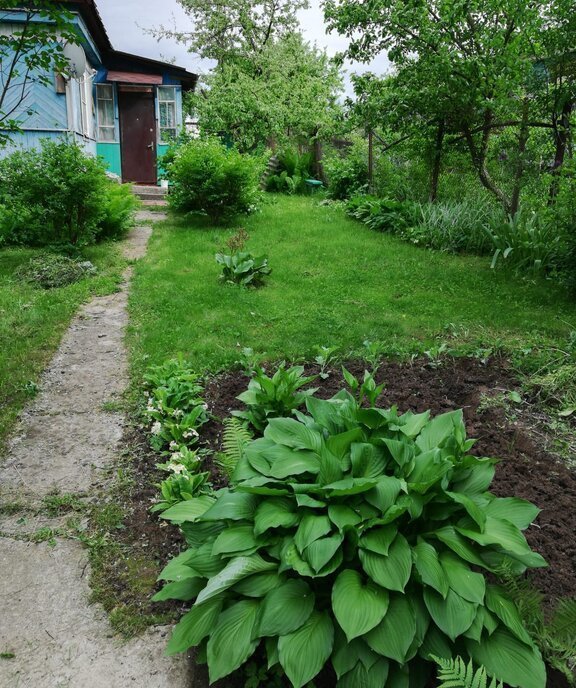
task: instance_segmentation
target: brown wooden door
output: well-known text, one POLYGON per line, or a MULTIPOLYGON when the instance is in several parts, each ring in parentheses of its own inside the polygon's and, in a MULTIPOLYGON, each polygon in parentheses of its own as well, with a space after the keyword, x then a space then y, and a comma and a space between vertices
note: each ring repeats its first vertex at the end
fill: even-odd
POLYGON ((124 182, 134 182, 152 184, 157 184, 156 151, 156 122, 153 92, 119 92, 120 133, 121 137, 122 177, 124 182))

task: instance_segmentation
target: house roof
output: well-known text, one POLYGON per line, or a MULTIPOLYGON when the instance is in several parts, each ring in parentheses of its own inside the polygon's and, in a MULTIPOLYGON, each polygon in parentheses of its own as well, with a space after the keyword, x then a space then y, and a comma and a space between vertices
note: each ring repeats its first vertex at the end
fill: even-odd
POLYGON ((78 12, 84 21, 92 37, 101 53, 105 65, 109 70, 118 71, 157 74, 167 73, 176 80, 180 80, 184 88, 192 91, 195 87, 198 79, 197 75, 181 67, 168 63, 115 50, 110 40, 95 0, 64 0, 71 10, 78 12))

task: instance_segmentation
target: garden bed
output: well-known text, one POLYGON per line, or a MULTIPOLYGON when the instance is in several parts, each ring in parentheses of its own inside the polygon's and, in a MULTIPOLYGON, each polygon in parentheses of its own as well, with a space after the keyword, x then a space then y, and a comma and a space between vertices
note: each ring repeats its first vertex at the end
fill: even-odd
MULTIPOLYGON (((421 412, 430 409, 433 415, 463 407, 469 437, 478 439, 472 453, 501 459, 491 491, 500 496, 517 496, 534 502, 542 511, 535 524, 526 533, 529 544, 550 563, 550 568, 533 570, 527 576, 545 596, 547 607, 560 597, 576 596, 576 517, 573 506, 576 501, 576 474, 546 449, 546 437, 540 432, 535 432, 530 421, 532 416, 526 404, 518 405, 509 400, 508 392, 517 388, 517 381, 503 360, 493 359, 486 363, 470 358, 447 358, 440 361, 418 360, 408 364, 386 362, 381 365, 376 376, 378 381, 387 383, 378 405, 385 407, 395 404, 403 411, 421 412)), ((140 472, 140 489, 134 490, 132 515, 127 525, 135 540, 145 541, 160 559, 166 561, 173 555, 177 546, 177 529, 151 519, 146 511, 157 492, 149 485, 157 480, 153 473, 155 456, 143 451, 140 472)), ((212 415, 219 420, 242 406, 235 397, 245 390, 248 382, 246 375, 238 370, 214 376, 207 382, 205 397, 212 415)), ((328 370, 329 377, 324 380, 317 378, 313 383, 319 397, 329 398, 343 386, 341 371, 337 368, 328 370)), ((222 427, 215 419, 203 427, 201 443, 208 448, 219 451, 222 427)), ((213 484, 220 487, 226 481, 214 465, 209 465, 213 484)), ((366 364, 351 361, 346 367, 355 375, 362 375, 366 364)), ((549 679, 548 687, 567 686, 564 678, 549 679)), ((244 683, 231 680, 222 685, 233 687, 244 683)), ((309 366, 306 373, 318 372, 317 367, 309 366)))

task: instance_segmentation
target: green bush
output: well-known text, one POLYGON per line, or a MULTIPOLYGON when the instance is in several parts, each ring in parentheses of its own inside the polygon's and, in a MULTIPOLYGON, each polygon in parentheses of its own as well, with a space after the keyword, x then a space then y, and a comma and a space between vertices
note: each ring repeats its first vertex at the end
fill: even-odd
POLYGON ((266 256, 255 257, 250 253, 246 251, 240 251, 232 254, 217 253, 215 257, 216 262, 222 267, 222 271, 221 278, 223 281, 244 286, 257 286, 262 284, 264 277, 272 272, 268 264, 268 260, 266 256))
POLYGON ((314 177, 313 171, 314 161, 313 154, 309 152, 301 154, 297 151, 293 149, 287 149, 277 154, 278 162, 278 166, 277 173, 268 178, 266 186, 266 191, 294 194, 306 193, 306 187, 305 180, 314 177))
POLYGON ((225 221, 239 214, 247 214, 255 210, 260 196, 258 189, 259 179, 259 168, 257 161, 234 150, 225 148, 218 140, 195 140, 178 147, 174 152, 172 158, 166 165, 166 175, 170 183, 171 193, 169 197, 172 207, 181 212, 204 213, 215 223, 225 221))
POLYGON ((366 192, 369 180, 368 173, 367 151, 363 142, 359 142, 348 150, 327 155, 323 162, 324 169, 328 178, 328 197, 337 200, 347 199, 354 195, 366 192))
POLYGON ((136 203, 129 189, 112 182, 107 178, 103 162, 86 154, 80 146, 70 142, 43 140, 40 149, 18 150, 0 161, 0 244, 83 246, 105 239, 122 237, 130 225, 136 203))
POLYGON ((546 678, 541 656, 521 622, 517 610, 498 585, 486 581, 483 570, 493 574, 505 568, 518 576, 531 567, 545 566, 544 560, 530 549, 521 531, 531 525, 539 509, 520 499, 496 497, 487 491, 493 479, 495 460, 471 456, 460 410, 430 419, 429 413, 398 415, 397 409, 364 408, 346 391, 328 401, 308 398, 306 416, 270 419, 263 436, 243 449, 230 487, 179 504, 164 512, 162 518, 180 525, 190 547, 167 565, 160 577, 168 584, 154 599, 196 600, 174 631, 168 647, 169 655, 200 645, 200 656, 207 659, 211 683, 241 667, 260 647, 271 669, 280 666, 294 688, 301 688, 330 665, 337 678, 333 682, 338 688, 424 686, 433 668, 432 657, 469 659, 508 685, 525 688, 544 688, 546 678))
POLYGON ((402 202, 388 199, 380 199, 373 196, 361 196, 353 196, 348 202, 346 208, 348 214, 361 221, 373 230, 388 232, 394 234, 400 234, 415 222, 415 210, 413 204, 406 201, 402 202))
POLYGON ((77 282, 85 277, 95 273, 97 269, 89 262, 80 262, 64 255, 52 254, 37 255, 26 263, 22 264, 15 272, 15 277, 19 279, 36 285, 46 289, 61 287, 77 282))

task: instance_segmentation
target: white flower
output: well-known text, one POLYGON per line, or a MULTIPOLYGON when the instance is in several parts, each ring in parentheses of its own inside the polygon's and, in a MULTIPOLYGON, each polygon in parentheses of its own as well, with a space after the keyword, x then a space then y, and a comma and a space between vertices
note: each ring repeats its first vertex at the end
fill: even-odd
POLYGON ((173 463, 178 464, 180 463, 180 461, 183 457, 182 453, 178 451, 172 454, 171 457, 170 461, 173 463))
POLYGON ((174 418, 179 418, 184 416, 184 411, 180 409, 175 409, 172 414, 174 418))
POLYGON ((199 437, 199 433, 194 429, 189 429, 183 433, 183 437, 186 438, 199 437))
POLYGON ((158 421, 157 421, 152 425, 151 430, 151 434, 155 435, 159 435, 162 431, 162 424, 158 421))
POLYGON ((180 474, 184 473, 186 469, 184 465, 182 464, 179 463, 171 465, 171 470, 176 474, 180 474))
POLYGON ((179 444, 175 441, 171 441, 169 447, 171 451, 178 451, 179 449, 179 444))

